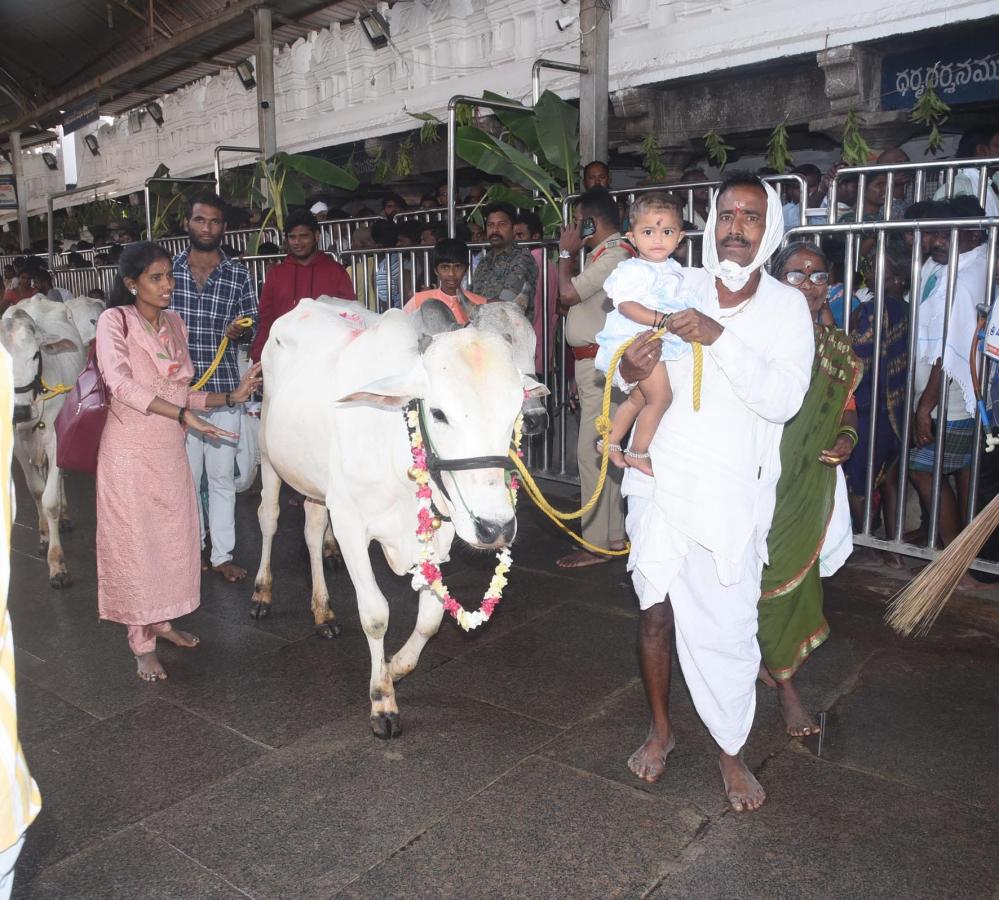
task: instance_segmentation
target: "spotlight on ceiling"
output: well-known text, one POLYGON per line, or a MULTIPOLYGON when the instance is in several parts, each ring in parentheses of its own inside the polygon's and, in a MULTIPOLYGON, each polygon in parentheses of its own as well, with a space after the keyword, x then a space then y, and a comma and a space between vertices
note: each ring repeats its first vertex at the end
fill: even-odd
POLYGON ((84 136, 84 141, 90 151, 94 155, 100 155, 100 150, 98 140, 94 134, 88 134, 84 136))
POLYGON ((245 89, 248 90, 255 88, 256 84, 253 65, 250 60, 245 59, 235 65, 235 71, 245 89))
POLYGON ((577 22, 577 15, 570 15, 557 18, 555 23, 559 31, 565 31, 577 22))
POLYGON ((390 28, 385 18, 377 11, 372 10, 360 14, 359 22, 373 48, 378 49, 387 45, 390 38, 390 28))
POLYGON ((41 154, 44 162, 48 169, 54 171, 58 169, 58 164, 56 156, 50 152, 45 152, 41 154))
POLYGON ((159 103, 154 101, 149 103, 145 107, 145 111, 155 123, 158 127, 163 125, 164 119, 162 109, 159 103))

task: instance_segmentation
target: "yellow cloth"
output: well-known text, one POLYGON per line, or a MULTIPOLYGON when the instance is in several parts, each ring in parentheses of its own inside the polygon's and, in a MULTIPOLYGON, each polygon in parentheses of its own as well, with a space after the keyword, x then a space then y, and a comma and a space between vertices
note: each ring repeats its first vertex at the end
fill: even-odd
POLYGON ((14 508, 13 484, 10 476, 13 444, 13 381, 11 361, 6 351, 0 346, 0 466, 5 474, 0 492, 0 515, 2 519, 3 549, 0 555, 0 850, 15 845, 41 809, 41 798, 37 785, 31 777, 17 734, 14 650, 11 623, 7 608, 10 567, 10 539, 14 508))

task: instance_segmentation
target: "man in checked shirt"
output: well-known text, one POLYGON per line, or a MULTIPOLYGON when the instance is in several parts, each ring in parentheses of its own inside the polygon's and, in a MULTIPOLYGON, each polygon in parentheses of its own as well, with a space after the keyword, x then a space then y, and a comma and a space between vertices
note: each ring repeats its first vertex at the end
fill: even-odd
MULTIPOLYGON (((225 233, 225 204, 218 196, 205 192, 188 201, 185 224, 190 242, 189 247, 174 258, 173 269, 175 284, 172 305, 186 322, 189 334, 189 350, 198 378, 208 369, 224 335, 234 342, 252 339, 252 328, 241 327, 236 321, 244 317, 256 318, 259 310, 256 293, 247 269, 227 257, 220 249, 225 233)), ((196 488, 200 488, 203 475, 207 474, 209 493, 208 525, 211 536, 211 568, 231 583, 246 578, 246 570, 232 562, 235 539, 235 442, 205 440, 201 435, 188 432, 187 450, 196 488)), ((239 433, 241 420, 240 409, 228 400, 228 393, 236 389, 240 380, 235 346, 230 344, 217 370, 203 390, 227 393, 227 404, 205 413, 206 418, 223 430, 239 433)), ((204 512, 198 502, 203 546, 205 535, 204 512)))

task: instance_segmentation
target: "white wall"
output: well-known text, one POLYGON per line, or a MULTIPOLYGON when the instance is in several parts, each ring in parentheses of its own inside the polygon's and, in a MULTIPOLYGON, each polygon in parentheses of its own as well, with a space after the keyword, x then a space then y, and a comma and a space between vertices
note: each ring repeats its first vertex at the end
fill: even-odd
MULTIPOLYGON (((529 101, 531 62, 542 56, 578 61, 578 31, 558 32, 554 19, 575 11, 575 4, 532 0, 425 0, 383 9, 390 22, 395 46, 373 51, 358 27, 336 27, 310 36, 275 54, 277 145, 286 151, 300 151, 398 132, 419 125, 405 111, 431 111, 443 118, 448 98, 458 93, 478 95, 486 88, 529 101)), ((946 5, 926 0, 844 0, 803 4, 797 0, 614 0, 611 40, 610 89, 615 90, 864 41, 996 14, 996 0, 954 0, 946 5)), ((147 117, 140 132, 130 133, 127 117, 97 131, 101 154, 94 158, 78 136, 78 183, 85 184, 116 177, 119 192, 138 190, 161 161, 178 177, 212 170, 216 144, 256 144, 256 93, 245 90, 233 72, 228 70, 162 99, 165 124, 158 130, 147 117)), ((568 98, 579 95, 576 75, 547 72, 543 83, 568 98)), ((44 208, 43 183, 32 181, 32 212, 44 208)), ((226 156, 228 165, 240 160, 226 156)))

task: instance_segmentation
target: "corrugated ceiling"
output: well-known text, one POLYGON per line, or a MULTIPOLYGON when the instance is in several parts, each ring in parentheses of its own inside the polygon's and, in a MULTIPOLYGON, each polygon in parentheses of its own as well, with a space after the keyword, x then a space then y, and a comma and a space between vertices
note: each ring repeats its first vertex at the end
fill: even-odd
MULTIPOLYGON (((150 55, 172 40, 181 46, 81 95, 81 101, 97 96, 102 114, 114 115, 175 90, 254 54, 253 12, 248 11, 189 41, 182 37, 189 28, 202 28, 240 6, 254 5, 251 0, 147 0, 1 0, 0 5, 0 134, 10 123, 43 109, 45 105, 130 62, 150 55), (151 39, 148 21, 150 4, 154 13, 151 39)), ((284 46, 311 32, 354 19, 360 10, 375 6, 375 0, 272 0, 274 45, 284 46)), ((60 123, 60 114, 57 110, 35 118, 36 123, 48 129, 60 123)))

